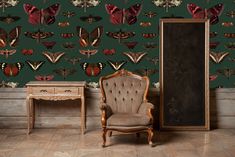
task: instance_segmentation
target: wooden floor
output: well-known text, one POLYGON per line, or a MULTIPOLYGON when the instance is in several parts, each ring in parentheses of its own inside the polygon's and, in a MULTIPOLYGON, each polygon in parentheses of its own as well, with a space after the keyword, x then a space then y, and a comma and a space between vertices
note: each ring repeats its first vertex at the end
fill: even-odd
POLYGON ((26 134, 26 130, 20 129, 0 129, 0 157, 235 157, 235 129, 220 129, 207 132, 161 132, 156 134, 154 138, 155 142, 155 147, 152 148, 148 146, 145 133, 139 138, 132 134, 128 134, 122 135, 115 133, 107 142, 108 147, 104 148, 101 147, 102 140, 100 131, 90 131, 83 135, 80 134, 78 129, 35 129, 32 134, 28 136, 26 134))

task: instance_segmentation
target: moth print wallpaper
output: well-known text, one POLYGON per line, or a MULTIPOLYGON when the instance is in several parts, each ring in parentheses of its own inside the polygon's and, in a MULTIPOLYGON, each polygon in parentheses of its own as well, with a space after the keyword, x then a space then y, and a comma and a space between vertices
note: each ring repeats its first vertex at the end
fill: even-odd
POLYGON ((29 81, 35 80, 76 81, 86 80, 88 82, 97 82, 101 76, 110 74, 122 68, 129 70, 141 75, 147 75, 150 79, 152 83, 158 82, 159 76, 159 19, 172 17, 179 18, 206 18, 210 19, 210 88, 231 88, 235 86, 235 1, 231 0, 121 0, 27 0, 0 0, 0 77, 1 84, 9 82, 19 82, 19 87, 23 87, 29 81))

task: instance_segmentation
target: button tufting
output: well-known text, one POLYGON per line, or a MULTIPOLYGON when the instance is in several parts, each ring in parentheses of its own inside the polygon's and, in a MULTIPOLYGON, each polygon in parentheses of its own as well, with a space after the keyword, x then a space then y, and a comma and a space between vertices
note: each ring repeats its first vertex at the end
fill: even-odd
POLYGON ((131 101, 133 101, 133 98, 131 98, 131 101))
POLYGON ((129 91, 127 91, 127 94, 129 94, 129 91))
POLYGON ((139 91, 134 92, 137 94, 138 92, 139 91))
POLYGON ((118 91, 119 94, 121 94, 121 91, 118 91))
POLYGON ((125 98, 123 98, 123 101, 125 101, 125 98))
POLYGON ((108 83, 106 83, 106 86, 108 86, 108 83))
POLYGON ((115 96, 114 100, 117 101, 117 98, 115 96))

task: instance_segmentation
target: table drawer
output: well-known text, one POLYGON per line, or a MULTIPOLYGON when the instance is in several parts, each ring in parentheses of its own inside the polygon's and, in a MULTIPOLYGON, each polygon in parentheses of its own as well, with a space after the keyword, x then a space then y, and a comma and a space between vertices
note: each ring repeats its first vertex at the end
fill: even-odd
POLYGON ((32 94, 38 95, 53 94, 55 93, 55 88, 53 87, 36 87, 32 88, 31 92, 32 90, 32 94))
POLYGON ((77 95, 81 92, 79 92, 79 88, 77 87, 56 87, 55 90, 55 94, 61 94, 65 95, 63 94, 68 95, 77 95))

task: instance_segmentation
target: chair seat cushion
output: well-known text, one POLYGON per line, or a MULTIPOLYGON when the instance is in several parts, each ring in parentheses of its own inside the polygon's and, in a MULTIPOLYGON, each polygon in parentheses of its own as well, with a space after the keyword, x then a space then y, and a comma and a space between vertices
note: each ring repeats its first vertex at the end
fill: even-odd
POLYGON ((149 118, 146 116, 142 114, 125 113, 114 113, 116 114, 112 114, 107 120, 107 125, 110 126, 145 126, 150 124, 150 118, 149 118))

